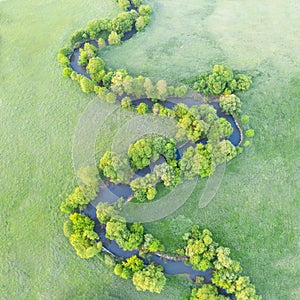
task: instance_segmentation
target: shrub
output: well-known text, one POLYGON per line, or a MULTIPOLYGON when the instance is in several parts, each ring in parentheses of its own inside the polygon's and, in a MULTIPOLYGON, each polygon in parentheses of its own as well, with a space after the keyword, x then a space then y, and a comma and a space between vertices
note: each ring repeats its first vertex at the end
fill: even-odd
POLYGON ((93 80, 96 82, 100 82, 103 78, 105 76, 105 72, 104 68, 105 64, 103 60, 101 58, 97 57, 94 57, 90 59, 86 68, 87 73, 90 74, 92 80, 93 80))
POLYGON ((255 131, 252 129, 248 129, 247 131, 246 129, 245 135, 248 137, 253 137, 255 135, 255 131))
POLYGON ((248 147, 250 145, 250 141, 248 140, 246 140, 243 144, 244 147, 248 147))
POLYGON ((242 125, 243 124, 247 124, 249 122, 250 118, 248 115, 243 115, 241 118, 242 125))
POLYGON ((152 10, 150 6, 148 5, 141 5, 138 9, 139 14, 142 16, 150 16, 152 14, 152 10))
POLYGON ((240 114, 242 105, 241 101, 236 95, 232 94, 230 95, 222 95, 219 100, 221 110, 225 113, 228 114, 236 115, 240 114))

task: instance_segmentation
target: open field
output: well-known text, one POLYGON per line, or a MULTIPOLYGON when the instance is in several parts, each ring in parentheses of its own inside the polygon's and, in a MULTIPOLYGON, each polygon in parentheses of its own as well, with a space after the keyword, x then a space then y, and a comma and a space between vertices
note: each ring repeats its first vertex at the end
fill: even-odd
MULTIPOLYGON (((176 82, 191 75, 210 69, 214 63, 223 63, 253 76, 253 85, 249 92, 241 96, 244 101, 244 110, 251 118, 250 124, 256 133, 252 145, 240 156, 228 165, 221 187, 212 202, 204 210, 196 209, 205 180, 201 182, 185 205, 174 214, 161 221, 146 225, 147 229, 164 241, 169 251, 177 249, 181 234, 195 222, 210 229, 220 243, 231 248, 233 258, 238 259, 264 299, 299 299, 300 259, 299 255, 300 163, 299 155, 300 137, 300 56, 299 51, 300 29, 300 5, 297 0, 285 1, 276 0, 258 1, 213 1, 191 0, 183 4, 178 0, 154 0, 148 2, 154 9, 153 19, 146 31, 120 46, 106 51, 104 57, 110 66, 116 68, 124 67, 133 73, 176 82)), ((56 62, 56 53, 74 30, 83 27, 89 19, 114 15, 119 11, 111 0, 65 1, 10 0, 0 2, 0 107, 1 111, 0 134, 1 155, 0 198, 2 206, 0 214, 0 269, 0 299, 178 299, 187 292, 187 281, 181 277, 171 279, 163 294, 138 293, 130 282, 119 279, 97 258, 86 261, 78 258, 61 231, 64 217, 59 210, 60 203, 76 184, 72 164, 72 138, 79 117, 93 97, 83 94, 76 84, 62 78, 56 62)), ((104 151, 105 143, 110 137, 108 133, 99 144, 99 152, 104 151)))

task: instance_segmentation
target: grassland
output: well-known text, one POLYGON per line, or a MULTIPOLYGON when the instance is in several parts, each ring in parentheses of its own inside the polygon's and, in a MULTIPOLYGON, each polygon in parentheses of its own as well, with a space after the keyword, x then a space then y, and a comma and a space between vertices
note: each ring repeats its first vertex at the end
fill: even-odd
MULTIPOLYGON (((162 221, 145 225, 151 232, 165 240, 169 251, 176 248, 181 235, 194 221, 212 230, 220 243, 231 248, 234 258, 239 259, 264 299, 299 299, 299 200, 300 178, 299 174, 300 78, 300 58, 298 47, 300 36, 300 4, 296 1, 229 1, 187 1, 155 0, 149 1, 154 10, 154 19, 146 31, 122 45, 106 52, 104 57, 111 67, 127 67, 130 72, 176 82, 198 72, 210 69, 214 63, 223 63, 254 76, 253 88, 243 96, 245 110, 251 117, 251 125, 256 133, 253 143, 243 154, 228 165, 222 184, 215 198, 205 209, 197 210, 198 200, 205 181, 201 182, 184 207, 162 221)), ((0 294, 3 299, 179 299, 188 287, 184 278, 171 279, 165 291, 160 295, 136 292, 132 284, 117 278, 98 258, 86 261, 79 259, 64 237, 61 229, 64 218, 59 211, 60 202, 75 186, 75 178, 72 167, 72 136, 79 117, 92 97, 84 95, 75 84, 62 78, 56 62, 56 52, 74 30, 84 26, 88 19, 115 15, 118 10, 110 0, 64 1, 11 0, 0 2, 0 106, 1 112, 0 133, 1 157, 0 196, 2 207, 0 213, 1 230, 0 235, 0 294)), ((99 152, 105 147, 103 142, 99 152)))

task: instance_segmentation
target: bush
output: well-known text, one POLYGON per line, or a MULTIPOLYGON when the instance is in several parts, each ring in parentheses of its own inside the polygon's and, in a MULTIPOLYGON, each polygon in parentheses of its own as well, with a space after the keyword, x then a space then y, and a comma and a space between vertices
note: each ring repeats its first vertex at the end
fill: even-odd
POLYGON ((246 140, 243 144, 244 147, 248 147, 250 145, 250 141, 248 140, 246 140))
POLYGON ((241 108, 242 104, 241 101, 236 95, 232 94, 230 95, 222 95, 219 100, 221 110, 226 114, 237 115, 241 113, 241 108))
POLYGON ((247 115, 243 115, 241 118, 242 125, 243 124, 245 124, 249 123, 250 117, 247 115))
POLYGON ((96 82, 100 82, 103 78, 105 76, 105 72, 104 68, 105 64, 103 60, 101 58, 97 57, 94 57, 90 59, 86 68, 87 73, 90 74, 92 80, 96 82))
POLYGON ((187 86, 183 85, 182 86, 176 87, 174 92, 174 96, 177 97, 183 97, 187 94, 188 88, 187 90, 187 86))
POLYGON ((247 131, 246 129, 245 135, 248 137, 254 137, 255 133, 256 132, 252 129, 248 129, 247 131))

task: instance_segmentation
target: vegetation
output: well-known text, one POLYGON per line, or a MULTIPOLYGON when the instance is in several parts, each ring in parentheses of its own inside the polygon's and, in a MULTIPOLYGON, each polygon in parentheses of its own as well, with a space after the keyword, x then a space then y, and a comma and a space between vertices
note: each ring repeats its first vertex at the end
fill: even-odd
POLYGON ((77 254, 82 258, 90 258, 94 256, 101 251, 102 245, 96 232, 94 232, 94 222, 88 217, 82 214, 75 213, 70 216, 70 220, 65 222, 64 227, 64 232, 65 236, 69 238, 72 245, 75 249, 77 254))
POLYGON ((223 94, 227 95, 237 91, 245 91, 249 89, 252 82, 251 78, 243 74, 236 74, 228 67, 224 65, 214 65, 212 73, 202 73, 198 76, 196 80, 190 80, 191 87, 195 90, 199 92, 203 92, 205 94, 219 95, 223 94))
POLYGON ((163 267, 161 266, 155 266, 152 264, 149 265, 142 270, 135 273, 134 274, 132 279, 133 283, 138 291, 148 291, 158 293, 160 293, 164 287, 166 283, 166 278, 163 272, 163 267))
MULTIPOLYGON (((289 16, 299 28, 295 10, 289 8, 297 4, 294 0, 281 10, 275 10, 269 5, 265 21, 257 22, 257 12, 238 5, 231 8, 232 18, 224 20, 217 12, 228 8, 223 2, 203 6, 201 2, 191 0, 188 9, 182 9, 182 4, 164 1, 164 10, 158 9, 162 2, 157 0, 155 20, 164 20, 166 12, 172 10, 171 26, 164 28, 164 34, 151 34, 151 27, 143 39, 127 45, 121 51, 107 53, 107 67, 128 65, 131 73, 160 78, 172 78, 176 82, 200 70, 208 70, 210 62, 221 60, 252 75, 256 93, 248 92, 243 97, 243 108, 251 117, 251 125, 256 131, 255 146, 246 150, 245 159, 238 158, 228 165, 222 186, 209 206, 202 210, 195 209, 204 181, 200 181, 195 192, 180 211, 162 221, 147 225, 148 230, 164 241, 169 252, 179 242, 171 230, 176 217, 179 235, 188 222, 201 220, 201 224, 212 229, 217 240, 230 245, 233 257, 240 257, 245 271, 250 274, 259 291, 265 298, 297 299, 298 265, 293 262, 297 254, 296 242, 297 210, 295 206, 296 184, 289 184, 289 194, 283 181, 286 177, 291 182, 297 182, 297 177, 295 160, 298 148, 295 140, 298 130, 298 118, 299 70, 297 66, 297 48, 291 41, 299 38, 299 31, 290 29, 283 15, 289 10, 289 16), (190 14, 191 10, 200 12, 199 18, 209 14, 213 8, 216 13, 210 14, 210 21, 214 23, 212 35, 204 29, 194 41, 186 34, 195 20, 190 14), (278 26, 283 30, 274 32, 267 24, 269 18, 278 20, 278 26), (258 35, 253 39, 241 41, 252 32, 252 23, 256 23, 258 35), (138 46, 139 51, 134 58, 129 54, 138 46), (169 59, 160 54, 163 48, 168 51, 169 59), (179 47, 173 52, 174 40, 179 47), (189 45, 189 52, 186 56, 187 48, 178 45, 189 45), (271 191, 268 184, 271 180, 274 184, 271 191), (270 162, 262 167, 261 160, 270 162), (281 144, 279 157, 276 150, 281 144), (280 218, 277 210, 275 206, 280 208, 280 218), (203 38, 208 42, 198 43, 203 38), (263 215, 258 224, 257 217, 263 215), (270 52, 270 44, 275 51, 270 52)), ((71 293, 75 297, 94 299, 101 297, 105 298, 144 299, 149 298, 149 293, 138 293, 128 284, 110 275, 110 271, 99 258, 82 262, 74 254, 70 244, 66 243, 61 230, 64 216, 56 211, 67 193, 73 192, 76 183, 71 159, 72 139, 75 125, 91 97, 74 88, 73 84, 58 76, 60 71, 53 62, 59 43, 65 39, 67 31, 76 29, 86 20, 98 16, 113 15, 117 12, 113 6, 95 1, 89 3, 65 1, 60 4, 30 0, 27 4, 8 1, 1 3, 2 18, 1 35, 3 41, 1 49, 2 75, 3 88, 6 95, 1 133, 5 146, 2 151, 2 210, 1 253, 3 274, 1 290, 2 297, 8 299, 12 297, 17 299, 47 297, 43 290, 57 299, 62 299, 71 293), (24 35, 27 29, 36 37, 34 44, 31 39, 11 38, 24 35), (28 16, 47 13, 48 26, 39 18, 34 20, 28 16), (43 268, 43 276, 36 275, 39 268, 43 268), (66 17, 71 27, 66 31, 66 17), (25 57, 30 63, 25 64, 21 57, 25 57), (13 50, 18 47, 18 56, 13 50)), ((168 279, 168 284, 160 295, 150 295, 154 299, 179 299, 187 282, 178 276, 168 279)), ((103 154, 112 134, 106 131, 96 148, 103 154)), ((256 1, 252 5, 259 6, 262 2, 256 1)), ((111 120, 110 126, 114 127, 115 123, 111 120)), ((274 5, 281 4, 275 0, 274 5)))

